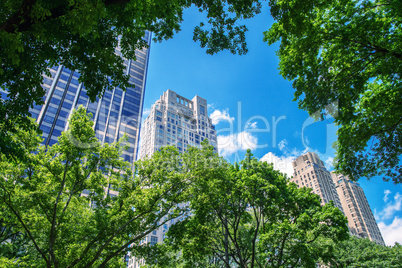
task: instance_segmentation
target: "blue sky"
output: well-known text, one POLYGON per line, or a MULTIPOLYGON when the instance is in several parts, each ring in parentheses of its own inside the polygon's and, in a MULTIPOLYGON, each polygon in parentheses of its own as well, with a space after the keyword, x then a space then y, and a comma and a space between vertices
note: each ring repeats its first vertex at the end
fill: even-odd
MULTIPOLYGON (((321 122, 314 122, 305 111, 298 109, 297 102, 292 101, 294 90, 290 82, 285 80, 279 75, 278 66, 279 60, 275 53, 278 48, 277 44, 270 47, 263 41, 263 32, 269 28, 273 21, 269 14, 269 10, 265 8, 261 14, 245 22, 248 28, 247 37, 249 51, 247 55, 240 56, 224 51, 212 56, 206 54, 204 49, 192 40, 192 29, 205 17, 195 9, 185 11, 182 31, 175 35, 173 39, 159 43, 152 43, 151 47, 144 106, 146 112, 165 90, 170 89, 191 100, 196 94, 204 98, 209 102, 208 113, 217 125, 219 150, 221 156, 231 162, 243 160, 246 148, 251 148, 255 157, 273 162, 275 167, 290 174, 292 170, 291 163, 293 159, 307 150, 316 151, 331 171, 334 152, 331 146, 336 139, 336 126, 332 123, 331 118, 321 122)), ((362 178, 359 182, 363 188, 383 235, 386 244, 393 245, 395 241, 402 243, 402 186, 383 181, 380 177, 368 181, 362 178)))

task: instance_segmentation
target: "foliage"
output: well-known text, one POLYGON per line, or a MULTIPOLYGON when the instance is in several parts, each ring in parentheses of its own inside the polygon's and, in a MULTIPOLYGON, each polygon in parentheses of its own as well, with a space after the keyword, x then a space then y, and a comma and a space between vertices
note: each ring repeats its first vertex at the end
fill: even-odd
POLYGON ((384 174, 384 180, 392 179, 394 183, 402 182, 401 156, 402 150, 402 58, 402 2, 398 0, 342 0, 338 1, 322 0, 301 0, 275 1, 270 1, 272 16, 277 20, 266 33, 264 39, 270 44, 280 41, 280 47, 278 53, 280 60, 280 72, 284 78, 293 81, 293 86, 296 90, 295 100, 299 100, 299 106, 317 118, 322 118, 328 110, 339 126, 338 134, 336 168, 337 170, 354 178, 367 177, 384 174))
POLYGON ((0 257, 2 261, 12 267, 123 267, 123 256, 130 251, 135 254, 149 250, 148 244, 139 244, 142 239, 167 221, 173 219, 182 213, 177 204, 183 201, 181 193, 186 186, 186 174, 177 170, 155 169, 155 162, 162 163, 179 155, 177 150, 170 148, 155 154, 153 158, 135 163, 133 174, 133 167, 119 157, 124 147, 122 142, 101 145, 96 139, 89 114, 81 107, 71 115, 69 131, 64 131, 55 145, 45 148, 39 145, 41 138, 34 132, 20 129, 14 137, 24 146, 21 158, 7 158, 5 154, 0 154, 0 212, 1 226, 8 238, 2 235, 0 257), (9 240, 14 234, 15 240, 23 239, 22 246, 7 252, 3 249, 10 245, 9 240))
POLYGON ((258 161, 248 152, 247 158, 239 164, 231 165, 223 161, 216 155, 212 155, 212 148, 204 148, 198 158, 206 161, 197 161, 198 165, 187 165, 195 177, 189 189, 188 197, 191 215, 169 228, 165 245, 159 245, 160 250, 146 261, 150 267, 294 267, 312 267, 320 261, 327 262, 332 258, 334 249, 331 243, 321 243, 322 238, 326 238, 330 241, 339 241, 348 238, 347 221, 342 212, 331 203, 321 207, 319 197, 306 188, 299 189, 295 184, 289 183, 286 176, 273 169, 272 165, 258 161))
POLYGON ((388 247, 376 244, 368 239, 358 238, 353 236, 349 239, 338 244, 335 253, 335 257, 332 263, 333 267, 341 268, 348 267, 352 268, 357 267, 365 267, 369 268, 374 267, 383 267, 394 268, 400 267, 402 260, 402 246, 397 243, 392 247, 388 247))
POLYGON ((160 41, 171 38, 175 32, 179 31, 182 20, 183 10, 193 5, 206 14, 208 19, 206 25, 202 23, 194 29, 194 40, 199 41, 202 47, 206 47, 206 52, 212 54, 226 49, 235 54, 243 54, 247 52, 245 40, 246 27, 237 23, 239 19, 249 18, 260 11, 259 0, 233 0, 227 1, 205 0, 41 0, 2 0, 0 6, 0 87, 8 92, 8 99, 0 99, 0 137, 3 142, 0 144, 2 152, 14 152, 9 131, 15 132, 16 123, 21 127, 31 125, 24 116, 28 115, 28 109, 34 105, 43 103, 44 90, 41 86, 42 76, 49 67, 61 64, 70 69, 79 71, 80 75, 79 81, 85 83, 88 96, 93 101, 105 91, 117 86, 124 88, 128 86, 128 77, 124 72, 123 58, 114 53, 119 42, 122 56, 135 60, 135 50, 143 48, 147 44, 143 39, 146 30, 152 32, 155 40, 160 41))

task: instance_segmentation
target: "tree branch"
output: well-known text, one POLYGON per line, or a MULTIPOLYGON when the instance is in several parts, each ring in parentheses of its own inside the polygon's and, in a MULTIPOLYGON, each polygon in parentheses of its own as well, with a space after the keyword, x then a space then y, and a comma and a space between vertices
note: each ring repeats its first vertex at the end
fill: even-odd
POLYGON ((278 258, 278 267, 281 267, 282 265, 283 252, 285 244, 286 241, 288 236, 290 233, 288 232, 284 234, 286 235, 283 237, 281 246, 278 258))
POLYGON ((258 216, 256 210, 257 210, 254 206, 253 209, 254 215, 257 224, 255 228, 254 235, 252 242, 252 251, 251 268, 253 268, 254 267, 255 255, 256 254, 255 249, 255 244, 258 234, 260 222, 260 220, 258 216))
MULTIPOLYGON (((181 181, 173 185, 164 191, 154 199, 150 206, 149 210, 144 211, 131 219, 124 224, 113 233, 100 249, 96 252, 95 256, 92 261, 88 263, 85 267, 91 267, 96 260, 109 243, 112 242, 115 237, 123 231, 124 231, 127 226, 134 221, 140 218, 143 218, 144 214, 151 213, 155 206, 158 201, 164 198, 165 195, 171 191, 177 186, 188 180, 192 179, 194 177, 190 177, 190 178, 184 181, 181 181)), ((165 212, 160 214, 160 216, 158 220, 165 216, 175 204, 172 204, 165 212)), ((107 258, 107 262, 108 261, 113 257, 117 255, 125 247, 121 247, 121 250, 117 251, 113 253, 111 258, 107 258)), ((153 228, 146 234, 149 234, 155 228, 153 228)), ((107 264, 106 260, 102 263, 107 264)), ((131 241, 128 245, 132 243, 131 241)), ((82 253, 81 256, 83 257, 82 253)), ((129 240, 132 241, 134 240, 129 240)))
MULTIPOLYGON (((131 244, 141 239, 152 232, 154 230, 160 227, 167 222, 173 218, 169 218, 165 221, 162 221, 162 223, 158 225, 153 226, 153 228, 149 228, 149 230, 144 233, 141 234, 130 240, 123 245, 114 252, 105 258, 105 259, 99 266, 99 268, 104 267, 106 267, 107 262, 114 257, 118 256, 117 255, 131 244)), ((158 221, 163 217, 164 217, 169 210, 173 207, 173 204, 167 212, 166 210, 166 213, 161 215, 157 220, 158 221)))
POLYGON ((49 261, 46 256, 39 247, 36 241, 28 228, 16 210, 12 207, 11 202, 11 195, 6 189, 4 185, 2 185, 3 190, 7 193, 9 202, 7 202, 7 199, 5 195, 4 198, 4 202, 9 208, 17 218, 18 220, 21 224, 26 232, 33 243, 36 249, 41 255, 45 261, 47 265, 47 267, 51 267, 51 265, 49 262, 49 261))
MULTIPOLYGON (((58 261, 57 261, 55 256, 53 247, 56 239, 55 231, 56 225, 56 221, 57 209, 60 198, 63 192, 63 191, 65 184, 69 161, 67 160, 65 164, 63 178, 59 192, 54 205, 53 212, 53 218, 50 232, 49 241, 49 252, 53 261, 55 265, 55 267, 58 267, 58 261)), ((67 158, 68 160, 68 155, 67 158)))

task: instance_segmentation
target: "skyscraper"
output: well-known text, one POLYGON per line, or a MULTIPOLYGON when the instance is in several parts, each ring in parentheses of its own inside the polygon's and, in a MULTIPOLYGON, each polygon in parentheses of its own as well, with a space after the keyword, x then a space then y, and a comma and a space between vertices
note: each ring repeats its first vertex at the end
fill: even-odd
POLYGON ((208 116, 207 105, 207 100, 196 95, 192 100, 183 97, 171 90, 166 90, 160 98, 152 107, 149 115, 145 120, 142 127, 141 136, 141 146, 139 155, 141 159, 147 156, 151 156, 155 151, 166 145, 175 145, 181 153, 189 146, 200 146, 202 140, 208 139, 209 143, 214 146, 216 152, 217 150, 217 140, 215 128, 211 120, 208 116))
MULTIPOLYGON (((128 141, 129 149, 123 153, 123 158, 127 161, 131 162, 136 159, 142 110, 148 63, 149 53, 149 48, 145 48, 136 51, 136 61, 124 58, 125 72, 129 77, 129 81, 132 86, 127 88, 125 92, 120 88, 116 87, 111 91, 106 91, 103 96, 94 102, 90 102, 84 85, 78 81, 80 74, 76 71, 69 70, 63 66, 55 66, 50 69, 50 77, 44 75, 43 86, 46 92, 43 105, 37 105, 30 110, 31 115, 36 119, 40 129, 43 131, 44 145, 51 145, 57 142, 57 138, 60 136, 61 132, 66 130, 68 126, 68 118, 74 108, 83 105, 87 111, 93 113, 94 127, 97 138, 103 143, 117 141, 125 132, 128 136, 128 141)), ((144 37, 149 46, 151 39, 151 34, 147 31, 144 37)), ((120 48, 116 47, 115 53, 121 55, 120 48)))
POLYGON ((344 213, 348 220, 348 224, 351 234, 360 237, 366 237, 380 245, 385 245, 384 241, 370 208, 363 190, 358 183, 350 181, 346 176, 328 172, 323 163, 320 159, 317 154, 309 152, 293 160, 294 176, 289 180, 295 183, 300 187, 307 187, 313 189, 313 192, 319 195, 323 205, 333 199, 335 205, 344 213))
POLYGON ((330 173, 325 167, 323 162, 316 153, 308 152, 303 155, 298 157, 292 162, 294 169, 294 175, 289 181, 296 183, 300 187, 307 187, 313 189, 313 192, 319 195, 321 199, 322 205, 328 203, 331 199, 337 207, 343 212, 343 209, 338 195, 330 173))
POLYGON ((336 187, 345 214, 348 219, 350 232, 354 235, 367 238, 381 245, 385 245, 384 241, 363 190, 360 186, 359 183, 351 181, 348 177, 341 174, 336 174, 331 171, 331 175, 336 187))
MULTIPOLYGON (((149 115, 142 124, 141 137, 140 158, 149 157, 163 146, 170 145, 176 146, 180 152, 184 152, 189 146, 194 146, 199 147, 204 139, 208 139, 209 143, 214 146, 214 151, 217 152, 217 140, 215 128, 211 120, 208 116, 207 105, 207 101, 197 95, 191 100, 179 95, 175 92, 167 89, 152 107, 149 115)), ((166 223, 143 239, 142 243, 148 243, 152 245, 163 241, 165 234, 171 226, 181 219, 180 217, 166 223)), ((128 258, 128 268, 134 268, 139 267, 145 263, 144 259, 139 259, 130 255, 128 258)), ((181 205, 186 206, 186 203, 181 205)))

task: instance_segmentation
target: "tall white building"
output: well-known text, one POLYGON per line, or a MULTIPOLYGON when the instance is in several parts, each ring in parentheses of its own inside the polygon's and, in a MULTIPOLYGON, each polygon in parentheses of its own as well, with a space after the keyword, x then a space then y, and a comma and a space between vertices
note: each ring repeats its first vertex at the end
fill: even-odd
MULTIPOLYGON (((208 116, 207 105, 207 101, 197 95, 191 100, 179 95, 175 92, 171 90, 166 90, 152 107, 149 115, 142 124, 141 137, 141 143, 139 155, 140 158, 149 157, 163 146, 170 145, 176 146, 180 152, 184 152, 189 146, 199 147, 201 143, 204 139, 208 139, 209 143, 214 146, 214 151, 217 152, 217 140, 215 128, 211 120, 208 116)), ((148 243, 152 245, 163 241, 164 237, 170 226, 176 223, 181 218, 178 218, 166 223, 143 239, 142 243, 148 243)), ((128 268, 136 268, 145 264, 144 260, 129 256, 128 263, 128 268)))
POLYGON ((351 234, 360 237, 365 237, 381 245, 385 245, 384 241, 368 203, 363 190, 358 183, 350 181, 347 177, 340 174, 331 173, 327 170, 317 154, 309 152, 297 158, 292 162, 294 170, 294 176, 289 180, 295 183, 300 187, 307 187, 313 189, 313 192, 319 195, 323 205, 333 199, 335 205, 344 213, 348 220, 348 226, 351 234))
POLYGON ((359 183, 351 181, 348 177, 341 174, 337 174, 331 171, 332 178, 335 184, 345 214, 348 219, 349 227, 351 233, 359 237, 368 238, 375 243, 386 246, 385 245, 384 241, 366 197, 363 190, 360 186, 359 183))
POLYGON ((333 181, 330 173, 325 167, 323 162, 316 153, 308 152, 303 155, 298 157, 292 162, 294 170, 294 175, 289 181, 296 183, 300 187, 307 187, 313 189, 314 193, 320 196, 322 205, 328 203, 331 199, 337 207, 343 212, 343 209, 333 181))
POLYGON ((177 147, 180 152, 184 152, 189 146, 199 146, 204 139, 208 139, 209 143, 214 146, 216 152, 217 150, 217 140, 215 128, 211 120, 208 116, 207 101, 197 95, 191 100, 179 95, 175 92, 171 90, 166 90, 160 98, 152 107, 149 115, 145 120, 142 126, 141 135, 141 144, 139 158, 150 157, 156 151, 162 147, 168 145, 173 145, 177 147))

